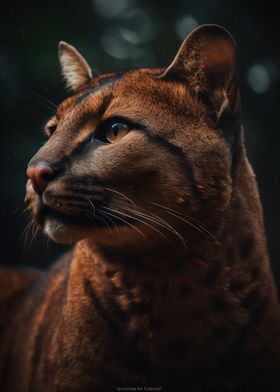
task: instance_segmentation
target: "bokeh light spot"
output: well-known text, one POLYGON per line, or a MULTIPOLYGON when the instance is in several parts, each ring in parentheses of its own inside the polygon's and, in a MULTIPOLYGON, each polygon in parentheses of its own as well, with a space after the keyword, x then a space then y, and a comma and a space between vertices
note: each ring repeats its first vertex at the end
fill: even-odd
POLYGON ((132 50, 133 45, 129 42, 123 39, 118 29, 114 28, 110 29, 107 29, 103 35, 101 41, 102 41, 102 45, 104 49, 108 54, 117 59, 123 60, 129 57, 132 50))
POLYGON ((265 93, 268 89, 270 85, 270 76, 268 71, 263 65, 255 64, 250 69, 248 73, 248 82, 251 88, 255 93, 260 94, 265 93))
POLYGON ((105 18, 116 18, 122 15, 125 11, 132 6, 133 6, 134 1, 132 0, 93 0, 93 4, 96 11, 99 15, 105 18))
POLYGON ((119 32, 120 30, 120 33, 125 40, 134 44, 137 44, 142 41, 139 38, 138 34, 136 32, 124 27, 125 28, 120 27, 119 32))
POLYGON ((142 43, 149 41, 154 35, 154 25, 149 14, 143 9, 137 8, 128 12, 127 12, 122 20, 122 34, 125 39, 135 44, 142 43))
POLYGON ((189 33, 199 25, 198 21, 191 15, 186 15, 178 20, 176 23, 175 28, 177 34, 179 38, 183 40, 189 33))

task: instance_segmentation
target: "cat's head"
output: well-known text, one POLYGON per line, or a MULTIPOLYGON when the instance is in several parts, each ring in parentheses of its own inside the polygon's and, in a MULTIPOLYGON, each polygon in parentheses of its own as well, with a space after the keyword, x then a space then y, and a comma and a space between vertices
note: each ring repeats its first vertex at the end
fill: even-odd
POLYGON ((184 41, 171 65, 165 69, 138 69, 125 72, 92 76, 90 67, 81 55, 71 46, 61 41, 59 47, 59 56, 65 80, 74 93, 59 105, 55 114, 46 125, 48 140, 39 150, 29 163, 27 173, 29 177, 26 197, 35 220, 52 239, 59 242, 76 241, 85 238, 91 238, 97 242, 112 244, 176 240, 183 242, 194 235, 202 236, 219 221, 229 202, 232 190, 232 171, 236 139, 239 126, 239 104, 235 73, 235 43, 227 31, 217 25, 204 25, 192 32, 184 41))

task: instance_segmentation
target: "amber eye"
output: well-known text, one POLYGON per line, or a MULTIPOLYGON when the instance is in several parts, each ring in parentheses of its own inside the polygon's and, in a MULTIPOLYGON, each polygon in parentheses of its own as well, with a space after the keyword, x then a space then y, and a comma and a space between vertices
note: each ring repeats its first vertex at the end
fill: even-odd
POLYGON ((52 118, 54 119, 52 119, 46 124, 45 128, 45 132, 49 138, 50 137, 51 137, 54 132, 55 132, 57 127, 57 123, 56 119, 52 118))
POLYGON ((54 126, 51 126, 47 128, 47 132, 51 135, 55 132, 56 128, 56 125, 52 125, 54 126))
POLYGON ((129 131, 130 130, 128 125, 121 123, 116 122, 107 126, 104 131, 104 135, 106 139, 106 141, 110 143, 114 143, 118 141, 126 135, 129 131))
POLYGON ((120 118, 110 118, 99 125, 93 135, 92 134, 91 143, 95 140, 105 143, 111 143, 109 144, 115 143, 122 139, 128 133, 133 129, 139 129, 143 127, 138 124, 132 123, 131 121, 120 118))

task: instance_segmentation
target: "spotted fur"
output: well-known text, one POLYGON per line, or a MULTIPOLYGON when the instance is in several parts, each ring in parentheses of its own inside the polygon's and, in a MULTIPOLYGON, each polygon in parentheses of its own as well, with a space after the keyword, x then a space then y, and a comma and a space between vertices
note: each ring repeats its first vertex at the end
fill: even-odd
POLYGON ((115 74, 91 76, 87 63, 75 49, 64 43, 59 46, 63 73, 74 94, 60 104, 55 115, 46 126, 48 140, 32 159, 29 168, 46 161, 56 173, 43 189, 35 189, 31 179, 27 184, 26 198, 34 220, 52 239, 63 243, 75 242, 74 251, 52 266, 48 272, 0 270, 0 390, 12 392, 62 391, 73 392, 101 392, 148 387, 164 391, 276 391, 280 383, 280 310, 267 253, 261 205, 254 174, 246 157, 241 124, 239 97, 235 73, 235 44, 230 34, 219 26, 205 25, 197 29, 187 37, 170 66, 165 69, 141 69, 115 74), (125 122, 125 135, 114 143, 104 142, 104 134, 112 122, 125 122))

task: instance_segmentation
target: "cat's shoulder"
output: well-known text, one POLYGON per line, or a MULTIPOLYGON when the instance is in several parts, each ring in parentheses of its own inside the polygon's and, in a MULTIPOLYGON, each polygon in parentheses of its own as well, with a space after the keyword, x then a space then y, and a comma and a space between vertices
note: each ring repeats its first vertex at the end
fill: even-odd
POLYGON ((3 266, 0 266, 0 301, 7 298, 12 297, 27 290, 33 283, 43 275, 44 272, 30 268, 15 269, 3 266))
POLYGON ((52 265, 48 271, 41 270, 32 268, 12 268, 5 266, 0 266, 0 303, 4 300, 15 297, 31 290, 33 286, 36 286, 38 282, 40 287, 43 285, 45 280, 48 280, 48 277, 58 274, 66 274, 70 264, 72 257, 72 252, 68 252, 60 258, 52 265))

